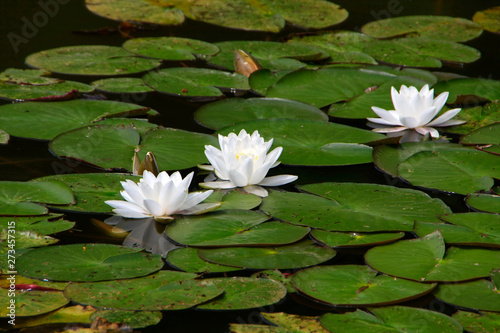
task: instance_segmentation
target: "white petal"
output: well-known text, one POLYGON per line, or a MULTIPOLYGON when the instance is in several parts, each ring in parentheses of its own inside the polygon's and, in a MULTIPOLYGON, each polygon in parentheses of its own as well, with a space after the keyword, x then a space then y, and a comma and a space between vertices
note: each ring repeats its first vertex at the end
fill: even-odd
POLYGON ((237 170, 229 170, 229 178, 232 184, 233 184, 238 187, 242 187, 248 185, 248 181, 244 175, 237 170))
POLYGON ((389 128, 375 128, 371 130, 378 133, 393 133, 403 131, 408 129, 405 127, 391 127, 389 128))
POLYGON ((378 107, 373 106, 372 109, 379 117, 387 123, 382 123, 380 120, 374 121, 378 118, 369 118, 369 120, 378 123, 390 125, 401 125, 400 120, 399 122, 399 117, 397 117, 397 113, 391 112, 378 107))
POLYGON ((193 192, 189 193, 184 203, 180 209, 182 211, 189 209, 197 205, 201 202, 203 201, 210 196, 213 192, 213 190, 209 190, 207 191, 193 192))
POLYGON ((462 110, 459 108, 455 109, 454 109, 447 111, 437 118, 428 124, 426 125, 431 126, 443 126, 442 124, 454 117, 457 114, 462 110))
POLYGON ((214 169, 215 168, 211 165, 202 165, 204 164, 196 166, 200 169, 208 171, 213 171, 214 169))
POLYGON ((425 135, 430 134, 431 137, 434 138, 439 138, 439 132, 435 129, 431 127, 420 127, 415 129, 418 133, 425 136, 425 135))
POLYGON ((213 210, 220 207, 222 203, 218 202, 215 202, 217 203, 209 203, 199 204, 190 208, 190 209, 183 210, 178 212, 178 214, 187 215, 197 215, 205 213, 213 210))
POLYGON ((214 181, 212 182, 205 182, 199 183, 199 186, 203 188, 216 189, 231 189, 236 187, 238 186, 234 185, 231 181, 214 181))
POLYGON ((433 104, 433 106, 435 106, 437 110, 437 112, 439 112, 445 104, 448 98, 449 94, 448 92, 444 92, 442 93, 434 99, 433 104))
POLYGON ((243 190, 247 192, 248 193, 256 195, 260 197, 267 197, 268 195, 268 194, 267 190, 257 185, 251 185, 243 187, 243 190))
POLYGON ((144 205, 147 210, 149 211, 150 215, 155 216, 162 216, 165 214, 165 210, 163 206, 159 203, 153 200, 147 199, 144 200, 144 205))
POLYGON ((433 126, 440 127, 453 126, 460 125, 466 123, 466 121, 460 120, 456 120, 450 119, 452 120, 444 121, 446 122, 433 126))
POLYGON ((124 201, 116 200, 109 200, 104 202, 114 208, 113 211, 117 214, 129 218, 143 218, 149 216, 149 212, 141 207, 135 204, 124 201))
POLYGON ((414 118, 416 117, 409 116, 405 116, 400 118, 401 123, 404 127, 409 128, 414 128, 419 126, 420 125, 418 119, 414 118))
POLYGON ((278 186, 286 184, 295 181, 298 177, 299 176, 291 175, 276 175, 278 176, 274 176, 263 178, 265 179, 258 184, 258 185, 265 186, 278 186))
POLYGON ((420 114, 420 116, 418 120, 419 123, 418 126, 423 126, 427 124, 435 117, 438 112, 434 106, 431 106, 420 114))

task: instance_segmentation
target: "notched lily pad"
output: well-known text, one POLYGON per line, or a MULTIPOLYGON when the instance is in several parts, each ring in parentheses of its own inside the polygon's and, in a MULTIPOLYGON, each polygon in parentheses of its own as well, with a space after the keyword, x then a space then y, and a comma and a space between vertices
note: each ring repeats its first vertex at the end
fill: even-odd
POLYGON ((210 273, 227 272, 232 271, 239 270, 239 268, 228 266, 211 263, 206 261, 202 259, 198 256, 197 249, 193 247, 183 247, 168 252, 166 259, 167 263, 176 268, 182 270, 186 272, 195 273, 210 273))
MULTIPOLYGON (((53 311, 67 304, 70 301, 65 297, 61 291, 51 291, 29 290, 25 291, 17 290, 15 293, 15 316, 18 317, 35 316, 53 311)), ((0 309, 0 317, 7 317, 10 312, 7 305, 12 304, 10 300, 13 298, 8 296, 9 292, 2 292, 0 295, 0 302, 4 305, 0 309)))
POLYGON ((318 229, 314 229, 311 233, 311 236, 317 241, 334 248, 337 247, 359 247, 375 245, 392 242, 401 238, 406 234, 404 232, 392 233, 358 233, 336 232, 331 232, 318 229))

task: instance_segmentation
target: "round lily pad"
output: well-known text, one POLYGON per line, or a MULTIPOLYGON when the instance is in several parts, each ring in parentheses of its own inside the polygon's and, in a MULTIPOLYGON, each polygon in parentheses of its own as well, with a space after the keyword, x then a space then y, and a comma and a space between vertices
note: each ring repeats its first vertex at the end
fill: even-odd
POLYGON ((82 75, 104 75, 108 76, 132 74, 147 71, 159 66, 158 60, 137 57, 119 47, 100 45, 81 45, 79 46, 69 46, 46 50, 29 55, 25 60, 27 64, 36 68, 44 69, 54 73, 58 73, 82 75))
POLYGON ((270 119, 266 120, 257 120, 245 122, 221 129, 217 133, 227 135, 231 132, 239 133, 242 128, 250 133, 256 130, 267 140, 273 138, 273 147, 283 146, 283 151, 280 157, 280 161, 285 164, 298 165, 324 166, 333 165, 345 165, 367 163, 372 161, 371 153, 372 147, 361 144, 383 138, 380 134, 335 123, 294 119, 270 119))
POLYGON ((0 317, 6 317, 11 313, 8 306, 12 304, 14 305, 14 313, 16 317, 34 316, 53 311, 67 304, 69 301, 61 291, 49 291, 29 290, 25 291, 17 290, 15 293, 15 298, 9 297, 7 290, 3 290, 6 291, 0 294, 0 302, 4 305, 0 309, 0 317), (11 303, 11 299, 15 299, 15 303, 11 303))
POLYGON ((248 79, 246 76, 236 73, 230 73, 212 69, 198 68, 191 68, 181 67, 179 68, 168 68, 146 74, 143 78, 145 83, 157 91, 178 96, 201 97, 220 97, 224 95, 220 88, 227 90, 249 90, 248 79))
POLYGON ((369 308, 370 313, 359 310, 342 314, 327 313, 321 317, 321 324, 332 333, 364 331, 368 332, 410 332, 433 333, 445 332, 450 333, 461 333, 463 330, 460 323, 445 314, 418 308, 401 306, 388 306, 390 307, 373 308, 369 308))
POLYGON ((366 262, 373 268, 386 274, 419 281, 460 281, 489 276, 491 270, 497 268, 500 261, 500 252, 495 250, 472 248, 464 248, 452 247, 447 250, 445 256, 445 246, 443 238, 438 230, 426 236, 416 239, 399 241, 391 244, 378 246, 367 251, 365 255, 366 262))
POLYGON ((192 247, 186 247, 182 248, 178 248, 167 253, 166 262, 178 269, 182 270, 186 272, 197 273, 213 273, 234 271, 240 269, 233 267, 210 263, 200 258, 197 253, 197 249, 192 247))
POLYGON ((91 85, 98 90, 109 93, 144 93, 149 92, 154 90, 146 85, 142 79, 138 78, 109 78, 107 79, 103 79, 91 82, 91 85))
POLYGON ((292 279, 292 283, 298 291, 311 298, 319 302, 337 306, 356 306, 385 305, 392 304, 416 298, 431 291, 437 284, 428 284, 420 283, 403 279, 398 279, 385 275, 381 275, 376 271, 366 266, 352 265, 341 265, 339 266, 321 266, 309 268, 295 273, 292 279))
POLYGON ((475 194, 469 194, 466 199, 466 204, 475 210, 487 212, 492 213, 500 213, 500 195, 492 195, 477 193, 475 194))
POLYGON ((89 307, 85 307, 78 305, 75 306, 67 306, 59 309, 42 315, 34 316, 23 318, 16 323, 16 327, 21 328, 27 327, 33 329, 33 327, 43 325, 72 323, 87 324, 90 325, 94 321, 90 319, 91 315, 95 313, 96 309, 89 307))
POLYGON ((496 33, 500 33, 500 6, 492 7, 475 13, 472 18, 472 21, 479 24, 484 29, 491 32, 496 33))
POLYGON ((482 127, 471 132, 461 138, 461 142, 465 144, 477 144, 475 145, 484 144, 493 144, 500 145, 500 122, 492 124, 482 127))
POLYGON ((500 87, 500 81, 480 78, 457 78, 455 79, 447 80, 439 82, 434 86, 435 94, 439 94, 443 92, 449 92, 448 103, 458 103, 461 95, 464 99, 463 102, 474 105, 481 101, 479 98, 489 99, 487 100, 494 101, 500 99, 500 95, 499 91, 500 87), (469 96, 475 97, 472 100, 469 96))
MULTIPOLYGON (((328 333, 329 331, 322 327, 319 321, 319 317, 306 316, 283 313, 284 312, 274 313, 269 313, 261 312, 260 314, 265 320, 267 322, 277 326, 266 326, 262 327, 263 332, 291 332, 312 333, 328 333), (272 329, 276 328, 279 330, 273 331, 272 329)), ((241 331, 235 330, 234 333, 253 332, 252 328, 256 328, 254 332, 258 332, 257 325, 241 325, 245 326, 246 330, 242 329, 241 331)), ((233 328, 234 324, 230 326, 233 328)))
POLYGON ((215 286, 210 280, 194 280, 196 274, 172 271, 161 271, 155 274, 140 278, 114 281, 106 281, 87 283, 74 283, 69 285, 64 292, 69 299, 77 303, 118 310, 175 310, 186 309, 207 301, 222 294, 223 290, 215 286))
POLYGON ((234 277, 230 278, 216 278, 203 280, 209 283, 213 283, 216 287, 225 290, 222 297, 197 306, 199 309, 222 310, 237 310, 261 307, 277 303, 286 296, 287 291, 284 285, 276 281, 267 279, 259 279, 248 277, 234 277))
POLYGON ((46 279, 60 281, 96 281, 114 279, 122 279, 147 275, 162 268, 163 264, 160 256, 142 253, 137 249, 108 244, 71 244, 58 246, 39 248, 28 252, 18 258, 16 268, 20 274, 39 279, 46 279))
POLYGON ((198 254, 201 258, 210 262, 225 265, 244 268, 259 269, 288 269, 306 267, 312 266, 329 260, 335 256, 336 251, 328 247, 319 245, 310 240, 304 240, 297 243, 282 246, 268 247, 240 247, 209 249, 198 249, 198 254))
POLYGON ((457 320, 462 325, 464 329, 470 332, 481 333, 485 333, 494 332, 498 327, 500 323, 500 314, 498 313, 483 311, 480 313, 461 311, 460 310, 452 315, 453 319, 457 320))
POLYGON ((87 84, 71 81, 62 81, 56 83, 45 85, 19 84, 13 84, 0 82, 0 98, 17 101, 36 100, 44 101, 52 99, 55 100, 63 100, 77 98, 79 93, 87 93, 92 91, 95 89, 87 84))
POLYGON ((123 44, 123 48, 133 53, 148 57, 169 60, 195 60, 199 56, 208 56, 213 55, 219 52, 219 49, 216 45, 198 40, 186 38, 174 37, 146 37, 140 38, 130 39, 123 44))
POLYGON ((294 119, 304 119, 322 121, 328 121, 328 117, 324 112, 317 108, 305 103, 290 100, 275 98, 250 98, 246 99, 240 98, 231 98, 206 104, 197 110, 195 114, 195 120, 204 126, 209 128, 218 129, 242 122, 259 119, 287 118, 294 119))
POLYGON ((94 312, 90 317, 93 322, 97 317, 105 319, 107 322, 112 323, 118 324, 125 325, 132 328, 141 328, 158 324, 162 318, 162 313, 159 311, 132 311, 112 310, 108 310, 102 309, 94 312))
POLYGON ((357 233, 335 232, 331 232, 318 229, 314 229, 311 233, 311 236, 317 241, 331 247, 359 247, 375 245, 391 242, 402 238, 405 234, 404 232, 392 233, 357 233))
POLYGON ((16 231, 30 231, 45 235, 53 234, 64 231, 70 229, 74 226, 75 222, 71 222, 63 219, 62 214, 49 214, 42 216, 30 216, 24 217, 16 216, 15 218, 11 217, 0 217, 0 229, 8 229, 9 222, 14 221, 16 231))
POLYGON ((262 198, 244 191, 237 188, 229 191, 225 190, 217 190, 212 193, 208 198, 204 200, 204 203, 213 203, 218 202, 222 205, 215 210, 229 210, 233 209, 248 210, 252 209, 260 205, 262 201, 262 198))
POLYGON ((7 246, 7 242, 10 237, 11 240, 13 235, 16 241, 15 245, 17 249, 24 249, 36 247, 40 247, 50 245, 58 242, 58 239, 32 231, 17 231, 14 233, 9 233, 7 229, 2 229, 4 230, 0 230, 0 241, 3 246, 7 246))
POLYGON ((136 104, 126 103, 115 101, 91 100, 71 100, 73 101, 51 102, 30 102, 10 104, 0 106, 0 127, 11 135, 23 137, 49 140, 60 134, 78 128, 86 126, 105 118, 146 115, 147 114, 156 114, 157 112, 136 104), (28 132, 26 128, 30 129, 28 132))

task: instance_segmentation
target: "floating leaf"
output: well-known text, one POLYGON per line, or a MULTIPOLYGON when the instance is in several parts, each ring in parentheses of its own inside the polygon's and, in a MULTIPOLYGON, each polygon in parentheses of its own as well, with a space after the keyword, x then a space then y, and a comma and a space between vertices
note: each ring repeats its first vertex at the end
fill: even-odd
POLYGON ((157 324, 161 321, 162 317, 162 313, 159 311, 132 311, 110 310, 106 310, 102 309, 104 310, 99 310, 92 314, 90 318, 94 321, 97 317, 105 319, 108 323, 114 323, 127 326, 133 328, 140 328, 157 324))
POLYGON ((0 106, 0 126, 11 135, 22 137, 50 140, 59 134, 78 128, 89 125, 104 118, 117 117, 136 116, 150 114, 156 114, 157 112, 136 104, 126 103, 115 101, 87 100, 71 100, 73 101, 55 102, 30 102, 10 104, 0 106), (29 132, 25 129, 29 127, 29 132))
POLYGON ((91 324, 92 320, 90 318, 92 314, 96 312, 95 308, 89 307, 85 307, 78 305, 75 306, 65 307, 55 311, 41 315, 33 317, 23 318, 19 318, 16 321, 16 327, 20 328, 29 327, 52 324, 76 323, 91 324))
POLYGON ((462 96, 463 102, 474 105, 481 101, 479 98, 487 99, 491 101, 495 101, 500 99, 500 81, 478 78, 458 78, 439 82, 434 86, 435 94, 439 94, 443 92, 449 92, 448 103, 455 103, 459 101, 459 97, 462 96), (464 99, 464 96, 469 98, 464 99))
POLYGON ((466 197, 466 204, 475 210, 483 211, 493 213, 500 213, 500 195, 492 195, 477 193, 475 194, 471 194, 466 197))
POLYGON ((5 291, 0 294, 0 302, 4 305, 0 309, 0 317, 6 317, 10 312, 9 305, 13 305, 15 316, 18 317, 33 316, 42 314, 53 311, 67 304, 70 301, 65 297, 61 291, 45 291, 31 290, 23 291, 17 290, 15 293, 15 303, 11 303, 12 297, 8 296, 9 293, 5 291))
POLYGON ((70 229, 74 226, 75 222, 71 222, 63 219, 62 214, 50 214, 42 216, 18 217, 0 217, 0 229, 8 229, 9 224, 15 226, 16 231, 32 231, 44 235, 48 235, 64 231, 70 229))
POLYGON ((246 99, 240 98, 231 98, 206 104, 197 110, 195 114, 195 120, 204 126, 215 129, 220 129, 234 124, 252 120, 282 118, 315 120, 320 121, 328 121, 328 117, 324 112, 317 108, 305 103, 290 100, 275 98, 250 98, 246 99))
POLYGON ((324 231, 319 229, 315 229, 311 232, 311 236, 317 241, 332 247, 360 247, 373 245, 386 243, 394 241, 404 237, 405 233, 404 232, 394 233, 357 233, 335 232, 324 231))
POLYGON ((119 47, 100 45, 81 45, 79 46, 68 46, 41 51, 30 55, 25 60, 27 64, 36 68, 44 69, 56 73, 72 74, 83 75, 123 75, 142 72, 153 69, 159 65, 158 60, 137 57, 119 47))
POLYGON ((79 93, 87 93, 92 91, 95 89, 87 84, 71 81, 63 81, 48 85, 15 84, 6 83, 0 82, 0 98, 11 100, 19 101, 37 99, 55 99, 64 100, 76 98, 79 93))
POLYGON ((94 81, 91 84, 93 87, 100 91, 111 93, 144 93, 149 92, 154 90, 145 84, 143 80, 139 78, 111 78, 94 81))
POLYGON ((172 266, 183 271, 193 273, 208 273, 227 272, 232 271, 239 270, 239 268, 210 263, 202 259, 198 256, 196 248, 189 247, 185 247, 172 250, 173 251, 168 252, 166 260, 172 266))
POLYGON ((496 33, 500 33, 500 7, 492 7, 482 11, 478 11, 474 14, 472 18, 473 22, 478 23, 484 29, 491 32, 496 33))
POLYGON ((198 57, 203 56, 208 56, 213 55, 219 52, 219 49, 216 45, 198 40, 186 38, 174 37, 146 37, 144 38, 140 38, 130 39, 123 44, 123 48, 132 53, 148 57, 169 60, 194 60, 198 57))
POLYGON ((352 265, 340 265, 338 266, 320 266, 306 269, 295 273, 292 279, 293 285, 303 294, 319 302, 326 303, 330 305, 343 306, 350 306, 387 305, 416 298, 431 291, 437 284, 425 284, 403 279, 398 279, 385 275, 381 275, 376 271, 366 266, 352 265))
POLYGON ((78 303, 118 310, 175 310, 186 309, 209 300, 222 294, 223 290, 218 288, 210 280, 194 280, 195 274, 171 271, 161 271, 155 274, 140 278, 114 281, 106 281, 86 283, 74 283, 69 285, 64 292, 67 297, 73 301, 78 303))
POLYGON ((262 95, 267 95, 267 89, 273 85, 279 80, 283 77, 295 70, 286 70, 272 71, 268 69, 261 69, 252 73, 249 78, 249 83, 253 91, 254 91, 262 95))
POLYGON ((49 85, 62 82, 62 80, 55 78, 49 77, 50 72, 44 70, 28 69, 24 69, 8 68, 0 73, 0 82, 4 83, 17 84, 43 85, 49 85))
POLYGON ((168 68, 146 74, 143 79, 146 84, 158 91, 178 96, 201 97, 219 97, 223 95, 221 88, 236 90, 249 90, 248 79, 246 76, 236 73, 225 72, 212 69, 198 68, 191 68, 181 67, 179 68, 168 68))
POLYGON ((15 244, 16 249, 24 249, 28 248, 45 246, 59 242, 58 239, 31 231, 17 231, 17 229, 15 233, 11 233, 6 229, 2 229, 4 230, 0 230, 0 244, 7 248, 8 240, 14 236, 16 241, 15 244))
MULTIPOLYGON (((493 101, 493 102, 470 108, 463 108, 455 118, 458 120, 463 120, 467 122, 458 126, 454 126, 450 128, 446 128, 447 132, 463 134, 467 134, 482 127, 486 127, 492 125, 497 122, 500 122, 500 101, 498 100, 493 101)), ((467 105, 470 102, 476 103, 479 99, 474 95, 466 95, 462 102, 467 105)))
POLYGON ((452 318, 458 321, 463 327, 463 328, 469 332, 482 333, 488 333, 495 332, 498 328, 500 324, 500 314, 498 313, 482 311, 481 313, 468 312, 459 310, 452 315, 452 318))
POLYGON ((259 269, 288 269, 306 267, 312 266, 329 260, 334 257, 336 253, 333 249, 319 245, 310 240, 305 240, 289 245, 270 247, 240 247, 209 249, 199 249, 198 254, 201 258, 210 262, 225 265, 244 268, 259 269))
POLYGON ((403 35, 410 36, 417 36, 437 39, 445 41, 464 42, 478 37, 482 32, 481 26, 467 19, 443 16, 430 16, 416 15, 414 16, 408 16, 394 17, 370 22, 364 25, 361 29, 363 33, 376 38, 385 38, 403 35))
POLYGON ((466 135, 461 138, 461 142, 465 144, 473 144, 477 145, 484 144, 491 144, 500 145, 500 122, 491 124, 473 131, 466 135))
POLYGON ((20 216, 33 215, 42 215, 48 213, 47 208, 36 203, 44 203, 58 205, 64 205, 74 203, 74 198, 71 189, 65 184, 61 182, 55 181, 37 182, 39 183, 28 182, 2 181, 0 184, 0 207, 1 215, 16 215, 20 216))
POLYGON ((5 144, 9 143, 10 139, 10 135, 6 132, 5 131, 0 129, 0 144, 5 144))
POLYGON ((231 332, 238 333, 249 333, 253 332, 257 333, 270 332, 284 333, 289 332, 314 333, 326 333, 330 332, 323 328, 319 322, 319 317, 301 316, 281 312, 279 313, 259 313, 266 321, 278 326, 253 325, 249 324, 230 324, 231 332))
POLYGON ((222 205, 215 210, 225 210, 234 209, 249 210, 254 208, 260 205, 262 201, 262 198, 239 189, 234 189, 230 191, 224 190, 215 191, 203 202, 206 203, 218 202, 222 205))
POLYGON ((16 267, 20 274, 34 278, 61 281, 96 281, 114 279, 122 279, 147 275, 162 268, 163 264, 160 256, 142 253, 137 249, 108 244, 72 244, 58 246, 39 248, 28 252, 18 258, 16 267))
POLYGON ((471 248, 461 248, 453 247, 449 248, 445 256, 445 246, 443 238, 438 230, 424 237, 416 239, 399 241, 391 244, 378 246, 367 251, 365 255, 366 262, 373 268, 386 274, 419 281, 461 281, 488 276, 491 270, 497 268, 500 261, 500 251, 471 248))
POLYGON ((370 314, 359 310, 342 314, 337 314, 327 313, 321 317, 321 325, 333 333, 344 332, 360 332, 364 331, 368 332, 408 332, 431 333, 439 332, 460 333, 464 330, 457 321, 442 313, 412 307, 398 306, 389 306, 391 307, 369 308, 370 314))
POLYGON ((230 278, 221 278, 205 279, 205 283, 213 283, 216 287, 225 290, 222 297, 197 306, 197 308, 203 309, 220 310, 234 310, 247 309, 261 307, 277 303, 286 296, 287 290, 282 284, 273 280, 263 279, 258 279, 246 277, 234 277, 230 278))
POLYGON ((285 164, 318 166, 358 164, 371 162, 371 147, 361 144, 383 138, 379 134, 369 131, 359 129, 344 125, 327 122, 313 121, 294 119, 271 119, 267 120, 258 120, 245 122, 221 129, 217 133, 227 135, 231 132, 239 133, 242 128, 251 133, 256 129, 266 139, 274 138, 273 147, 283 146, 283 152, 280 157, 280 161, 285 164))

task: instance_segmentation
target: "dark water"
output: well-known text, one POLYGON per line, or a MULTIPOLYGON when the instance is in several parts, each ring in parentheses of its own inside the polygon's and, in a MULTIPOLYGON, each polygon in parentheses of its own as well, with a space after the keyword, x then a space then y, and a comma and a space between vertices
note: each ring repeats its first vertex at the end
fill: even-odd
MULTIPOLYGON (((25 56, 38 51, 67 45, 100 44, 120 46, 126 39, 116 32, 102 35, 74 33, 75 31, 100 29, 106 27, 116 30, 118 23, 94 15, 85 9, 84 0, 0 0, 0 70, 10 67, 27 68, 24 62, 25 56)), ((411 15, 441 15, 461 17, 470 19, 476 11, 499 5, 499 0, 464 1, 408 0, 337 0, 337 4, 341 5, 349 11, 349 18, 333 29, 357 30, 365 23, 381 18, 411 15)), ((295 313, 305 315, 321 315, 324 309, 301 298, 289 296, 283 303, 256 310, 229 312, 214 312, 191 310, 166 312, 161 326, 140 331, 147 332, 228 332, 228 323, 261 323, 258 311, 295 313)), ((49 151, 45 141, 29 140, 14 137, 8 145, 0 145, 0 180, 26 180, 52 174, 72 172, 99 172, 93 168, 54 158, 49 151)), ((212 42, 227 40, 282 40, 290 33, 305 31, 290 25, 280 34, 249 32, 227 29, 188 20, 183 26, 159 28, 155 30, 134 32, 134 37, 151 36, 172 36, 187 37, 212 42)), ((210 132, 194 122, 192 114, 201 104, 188 102, 155 94, 146 96, 139 94, 107 96, 114 99, 150 106, 162 114, 152 121, 166 126, 201 132, 210 132)), ((282 167, 284 173, 299 174, 298 184, 326 181, 345 181, 378 183, 405 186, 381 174, 371 165, 306 169, 302 168, 282 167)), ((466 44, 482 51, 482 58, 475 63, 457 67, 445 67, 440 71, 449 71, 473 77, 500 79, 500 36, 485 31, 480 37, 466 44)), ((429 193, 442 199, 456 211, 465 211, 463 197, 429 193)), ((412 305, 430 308, 437 311, 448 311, 442 304, 434 302, 430 296, 408 303, 412 305)), ((350 252, 340 253, 335 259, 336 264, 343 261, 363 263, 362 253, 350 252)), ((70 235, 67 239, 84 241, 93 231, 90 227, 80 226, 83 232, 70 235)), ((87 77, 63 77, 87 83, 96 79, 87 77)), ((363 122, 359 121, 353 124, 363 126, 363 122)))

